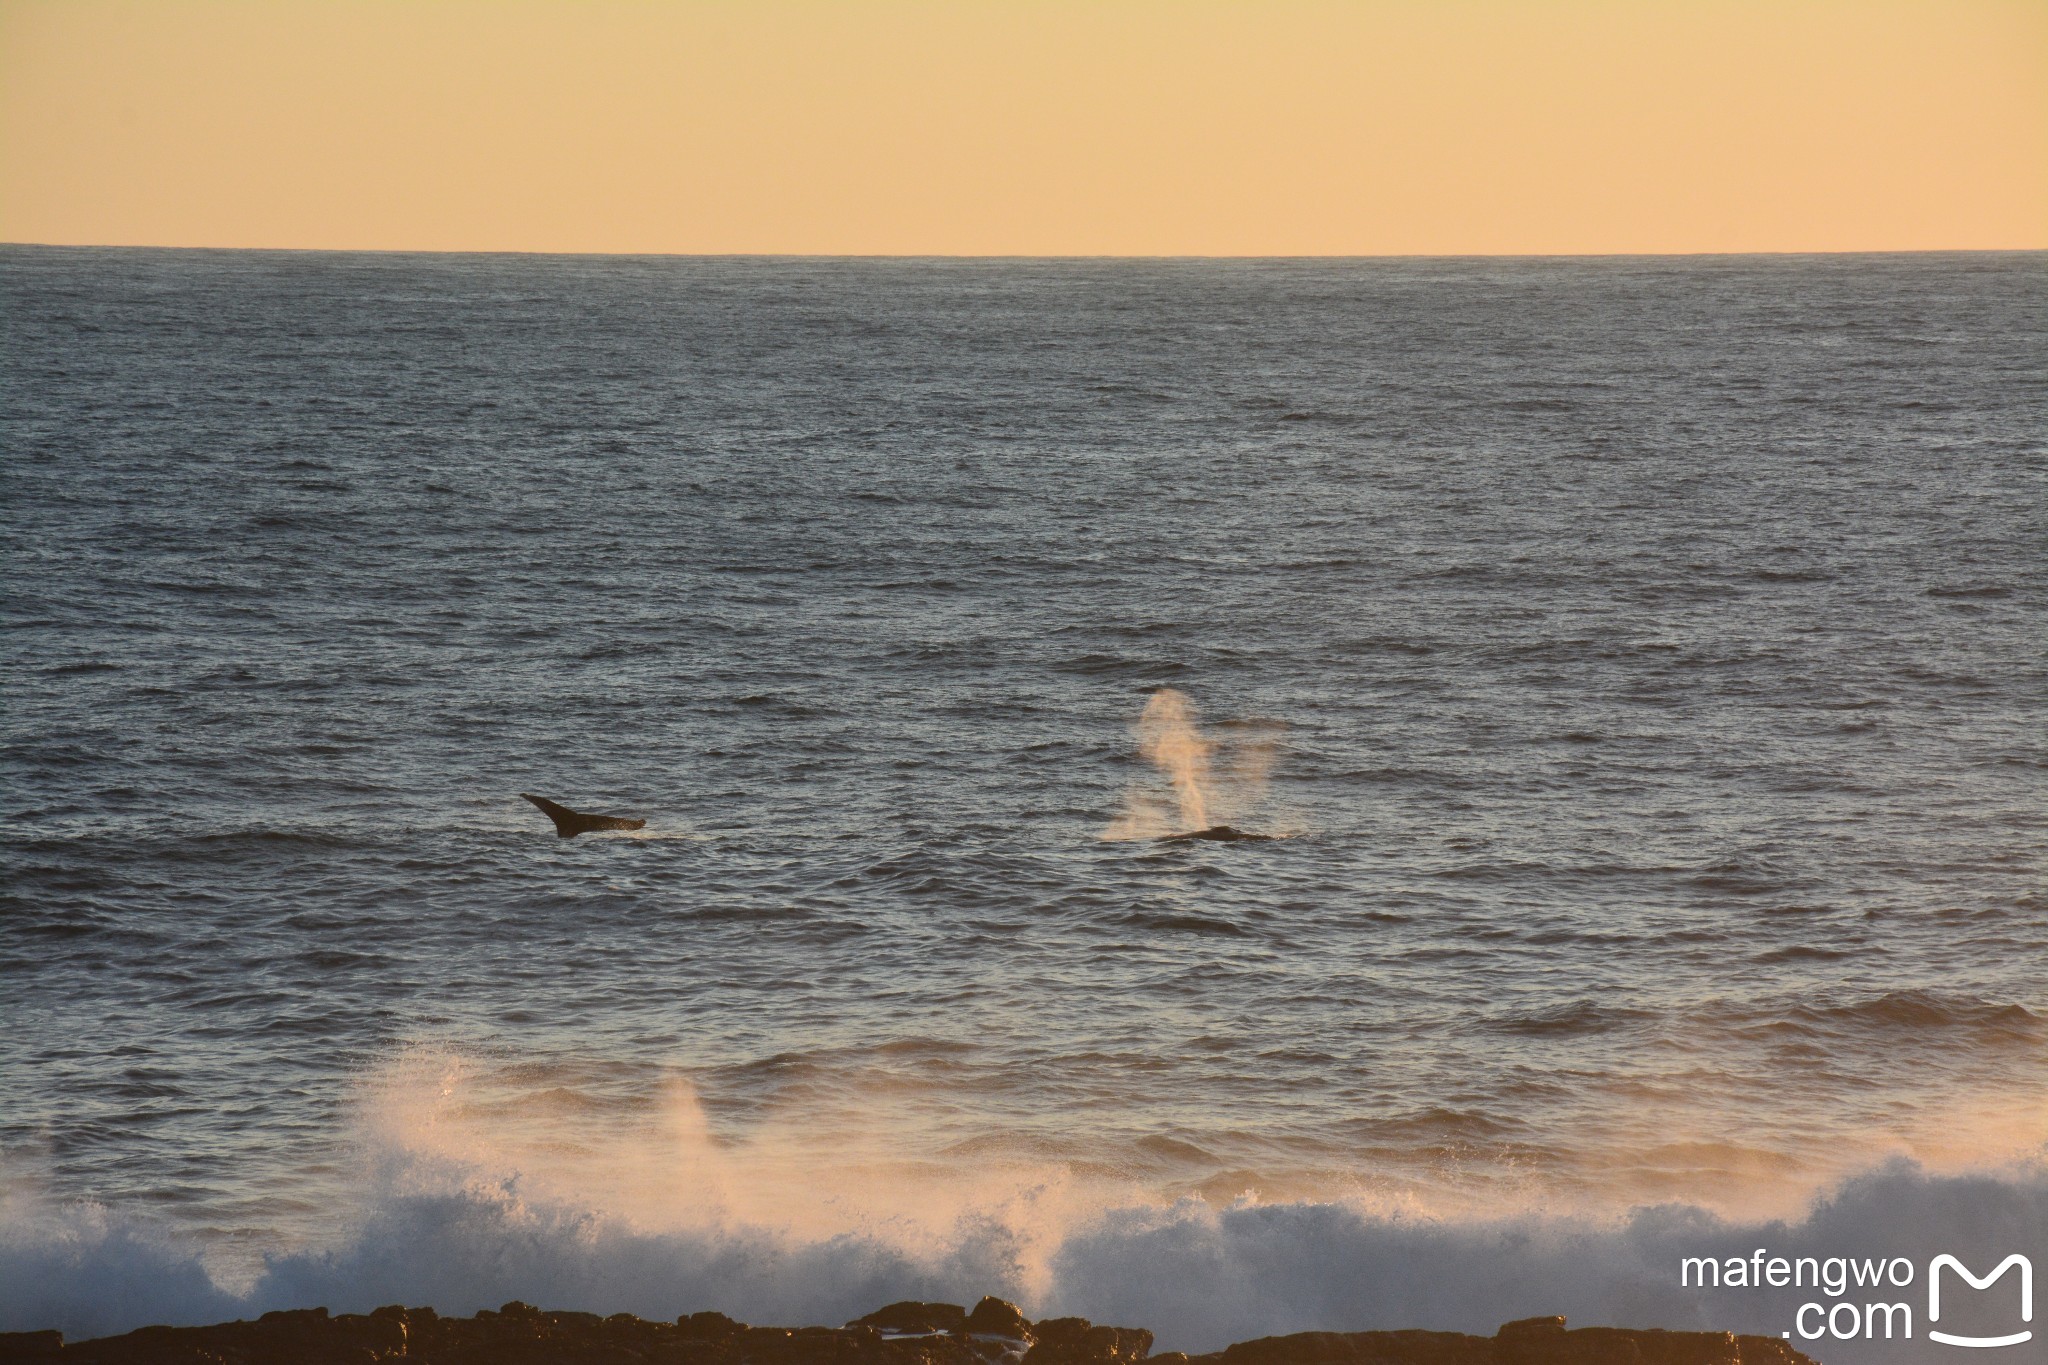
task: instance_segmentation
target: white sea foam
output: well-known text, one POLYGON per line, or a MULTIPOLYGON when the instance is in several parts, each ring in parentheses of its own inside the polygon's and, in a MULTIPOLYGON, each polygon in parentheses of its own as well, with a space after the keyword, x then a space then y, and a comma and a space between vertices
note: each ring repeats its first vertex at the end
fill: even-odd
MULTIPOLYGON (((1940 1177, 1901 1163, 1834 1188, 1800 1219, 1764 1224, 1729 1223, 1693 1206, 1651 1207, 1611 1221, 1523 1214, 1485 1221, 1387 1216, 1342 1202, 1215 1207, 1202 1202, 1099 1208, 1052 1243, 1049 1278, 1035 1289, 1024 1256, 1039 1232, 999 1216, 962 1215, 942 1238, 915 1250, 873 1225, 821 1236, 739 1221, 657 1232, 619 1214, 524 1197, 513 1183, 476 1182, 432 1191, 391 1182, 373 1190, 356 1233, 333 1249, 274 1256, 240 1293, 216 1285, 195 1249, 162 1241, 91 1208, 10 1210, 0 1241, 0 1327, 60 1327, 77 1338, 157 1322, 196 1323, 315 1303, 340 1313, 398 1301, 462 1314, 516 1298, 552 1306, 660 1317, 712 1307, 758 1323, 835 1323, 899 1298, 969 1302, 986 1292, 1020 1300, 1029 1311, 1153 1327, 1163 1349, 1213 1349, 1234 1340, 1290 1331, 1422 1327, 1490 1333, 1503 1319, 1562 1312, 1577 1323, 1727 1329, 1780 1335, 1809 1291, 1681 1288, 1678 1268, 1684 1256, 1746 1257, 1760 1245, 1787 1255, 1906 1256, 1921 1265, 1944 1250, 1986 1266, 2013 1249, 2041 1253, 2048 1226, 2048 1174, 2039 1169, 1940 1177)), ((1829 1362, 1911 1360, 1908 1346, 1828 1342, 1829 1362)))
MULTIPOLYGON (((692 1093, 680 1085, 636 1127, 582 1119, 585 1142, 562 1141, 562 1117, 577 1104, 497 1106, 462 1058, 421 1049, 366 1080, 356 1109, 362 1156, 337 1235, 322 1246, 274 1252, 243 1268, 102 1207, 54 1203, 15 1160, 0 1235, 0 1329, 59 1327, 75 1337, 115 1332, 154 1322, 197 1323, 310 1304, 351 1312, 397 1301, 462 1314, 517 1298, 550 1306, 664 1317, 711 1307, 757 1323, 836 1323, 903 1297, 968 1302, 987 1292, 1016 1300, 1035 1316, 1070 1314, 1154 1329, 1162 1349, 1200 1350, 1283 1331, 1421 1327, 1486 1333, 1513 1317, 1563 1312, 1577 1323, 1729 1329, 1779 1335, 1809 1292, 1685 1288, 1679 1281, 1684 1257, 1747 1257, 1760 1246, 1782 1255, 1909 1257, 1921 1266, 1943 1251, 1987 1267, 2008 1253, 2048 1250, 2048 1164, 2017 1159, 1997 1169, 1945 1174, 1900 1160, 1836 1183, 1788 1218, 1732 1218, 1694 1203, 1598 1213, 1546 1206, 1538 1196, 1487 1217, 1358 1198, 1288 1202, 1171 1200, 1127 1182, 1078 1177, 1059 1165, 940 1166, 856 1158, 822 1169, 796 1134, 823 1115, 737 1139, 715 1137, 692 1093)), ((1913 1359, 1898 1345, 1827 1342, 1830 1364, 1913 1359)))

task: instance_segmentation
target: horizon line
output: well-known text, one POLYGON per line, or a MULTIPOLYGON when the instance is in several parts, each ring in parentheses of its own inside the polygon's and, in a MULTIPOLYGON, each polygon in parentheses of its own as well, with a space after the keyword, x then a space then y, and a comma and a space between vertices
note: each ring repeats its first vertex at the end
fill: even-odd
POLYGON ((26 249, 45 250, 276 253, 280 254, 430 256, 511 256, 639 259, 802 261, 1263 261, 1510 260, 1591 260, 1703 258, 2007 255, 2048 254, 2048 245, 2017 247, 1953 247, 1631 251, 1301 253, 965 252, 629 251, 510 248, 467 248, 244 246, 101 242, 87 243, 0 241, 0 250, 26 249))

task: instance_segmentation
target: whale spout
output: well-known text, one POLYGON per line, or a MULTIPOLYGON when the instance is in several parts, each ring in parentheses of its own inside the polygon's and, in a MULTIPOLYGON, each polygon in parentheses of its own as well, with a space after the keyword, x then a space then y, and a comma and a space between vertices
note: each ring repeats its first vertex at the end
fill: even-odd
POLYGON ((630 831, 642 829, 646 824, 646 820, 583 813, 575 811, 541 797, 521 792, 522 797, 538 808, 554 822, 558 837, 571 838, 582 833, 600 831, 630 831))

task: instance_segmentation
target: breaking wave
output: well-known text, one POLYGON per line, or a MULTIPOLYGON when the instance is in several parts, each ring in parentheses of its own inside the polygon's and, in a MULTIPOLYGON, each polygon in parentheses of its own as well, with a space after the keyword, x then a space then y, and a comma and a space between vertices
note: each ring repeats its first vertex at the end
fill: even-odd
MULTIPOLYGON (((270 1255, 244 1284, 225 1283, 198 1246, 176 1242, 92 1206, 39 1206, 16 1188, 0 1236, 0 1329, 60 1328, 76 1338, 118 1332, 151 1323, 197 1324, 303 1305, 358 1312, 396 1301, 464 1314, 515 1298, 557 1307, 662 1318, 711 1307, 754 1323, 835 1324, 899 1298, 970 1302, 985 1292, 1012 1298, 1036 1316, 1068 1314, 1154 1329, 1161 1349, 1210 1350, 1237 1340, 1292 1331, 1426 1328, 1489 1333, 1503 1320, 1561 1312, 1577 1323, 1784 1333, 1811 1290, 1680 1287, 1684 1257, 1748 1258, 1757 1247, 1785 1257, 1905 1257, 1921 1266, 1944 1251, 1984 1268, 2015 1250, 2040 1255, 2048 1235, 2048 1170, 2037 1163, 1988 1174, 1940 1175, 1903 1161, 1842 1182, 1793 1219, 1739 1223, 1692 1204, 1646 1207, 1609 1219, 1528 1211, 1490 1219, 1442 1218, 1355 1202, 1107 1204, 1081 1209, 1056 1197, 963 1209, 943 1228, 856 1217, 840 1227, 808 1230, 714 1214, 693 1226, 658 1228, 620 1212, 524 1192, 520 1181, 397 1162, 382 1173, 354 1230, 333 1247, 270 1255)), ((1810 1343, 1831 1363, 1907 1361, 1914 1342, 1810 1343)), ((1920 1307, 1917 1290, 1887 1293, 1920 1307)))

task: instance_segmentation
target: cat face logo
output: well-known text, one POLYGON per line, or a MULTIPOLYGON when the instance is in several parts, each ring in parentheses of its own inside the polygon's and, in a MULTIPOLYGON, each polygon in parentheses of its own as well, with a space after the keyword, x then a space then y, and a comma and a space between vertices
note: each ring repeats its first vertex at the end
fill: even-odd
MULTIPOLYGON (((1974 1289, 1987 1289, 2013 1267, 2019 1267, 2021 1294, 2021 1321, 2030 1323, 2032 1319, 2033 1293, 2032 1268, 2030 1259, 2016 1253, 2002 1262, 1988 1276, 1978 1277, 1952 1255, 1942 1253, 1931 1262, 1928 1275, 1928 1321, 1931 1325, 1940 1318, 1941 1271, 1946 1267, 1951 1268, 1974 1289)), ((1930 1339, 1947 1345, 1977 1348, 1989 1348, 2020 1344, 2032 1340, 2030 1329, 1999 1337, 1958 1336, 1935 1330, 1930 1326, 1928 1333, 1930 1339)))

